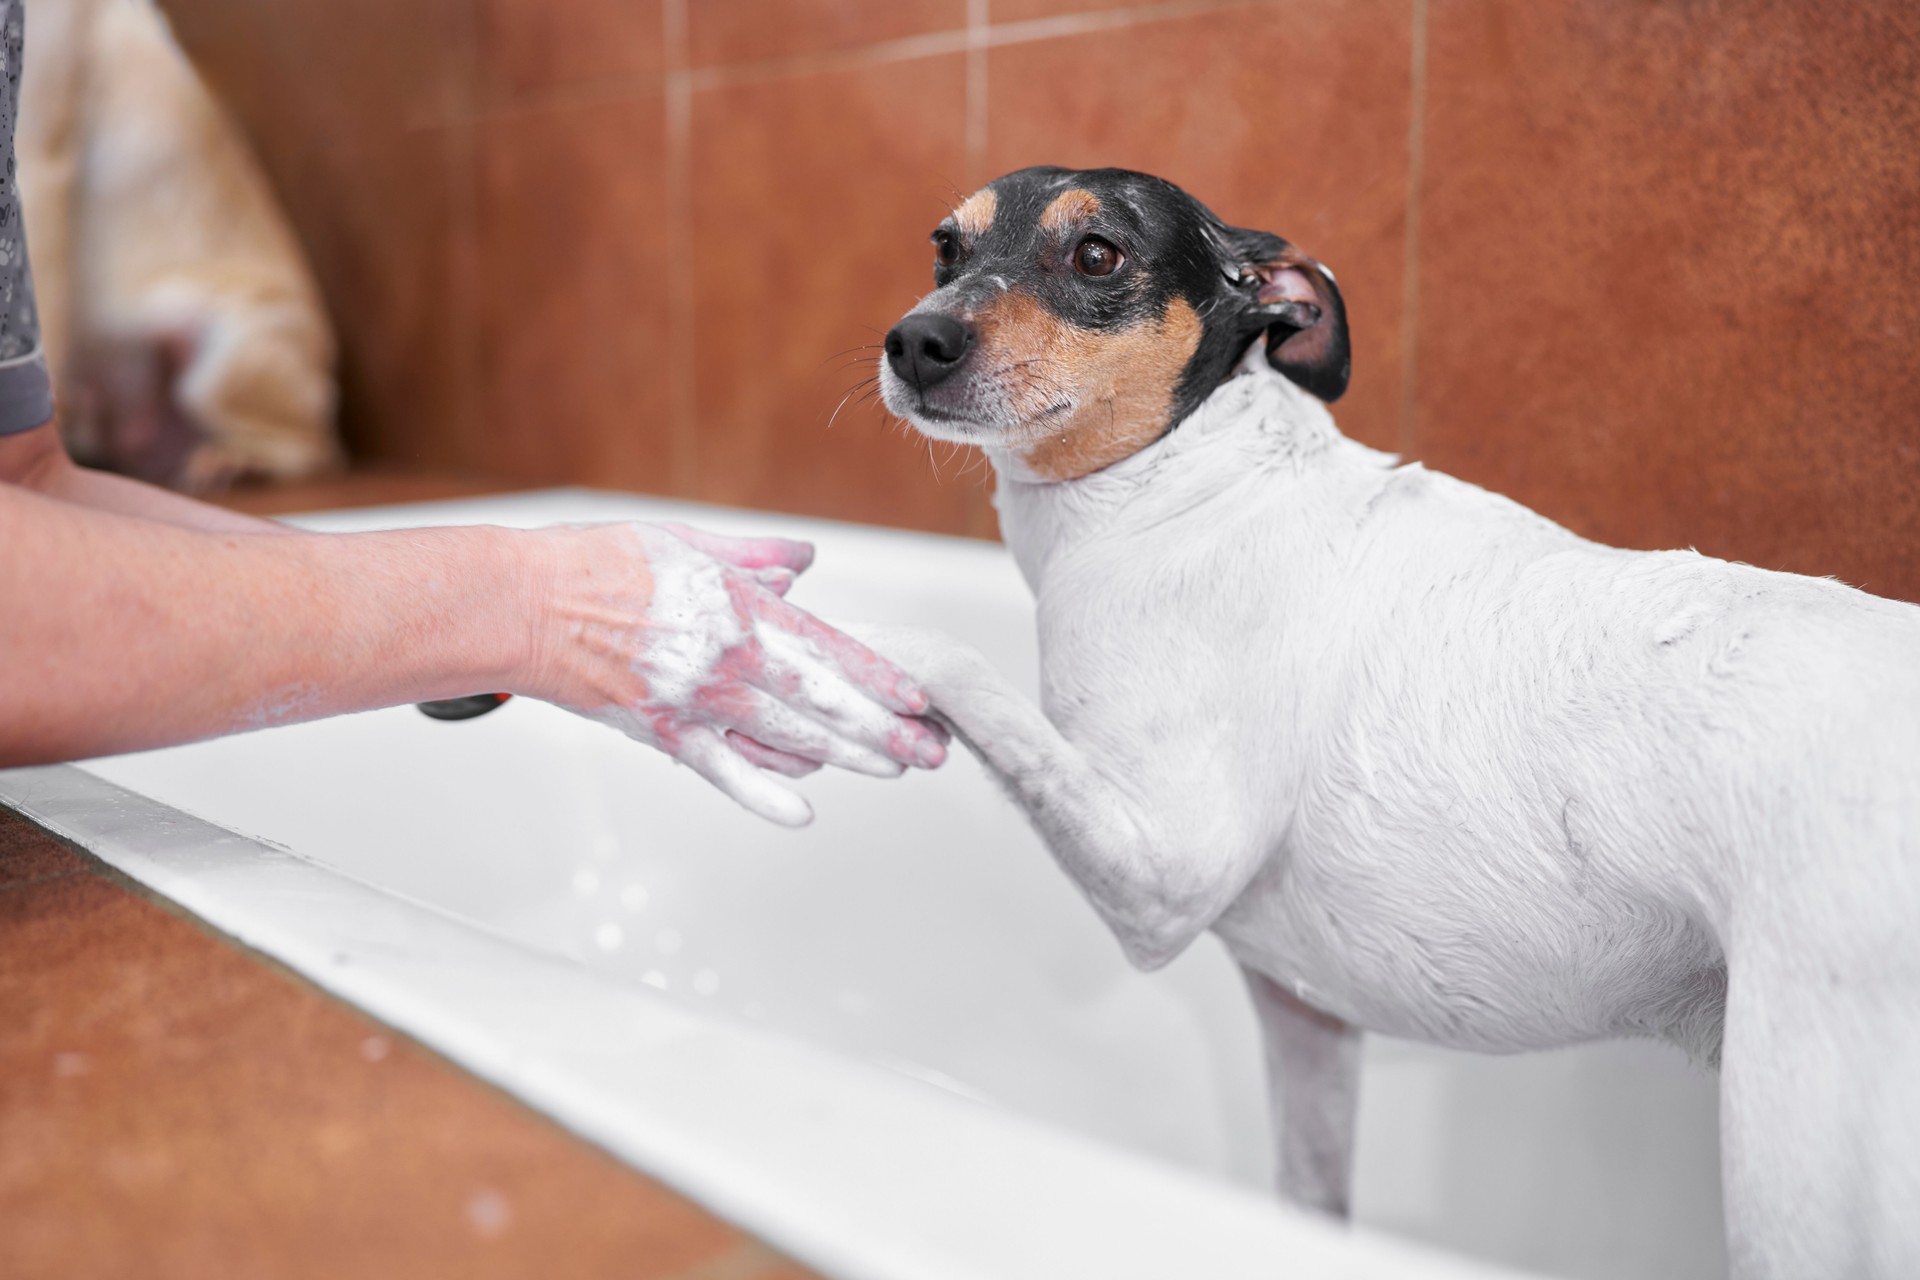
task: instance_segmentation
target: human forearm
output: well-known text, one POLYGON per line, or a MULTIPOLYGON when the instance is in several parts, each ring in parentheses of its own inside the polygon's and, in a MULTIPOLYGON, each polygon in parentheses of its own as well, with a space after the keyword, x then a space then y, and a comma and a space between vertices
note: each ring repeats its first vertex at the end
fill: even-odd
POLYGON ((56 760, 148 747, 333 713, 515 686, 527 663, 530 628, 540 614, 542 540, 486 527, 336 536, 202 532, 85 509, 9 486, 0 486, 0 765, 56 760))
POLYGON ((52 423, 16 436, 0 437, 0 482, 15 484, 53 498, 92 508, 213 532, 283 533, 287 527, 271 521, 232 512, 145 483, 76 465, 69 455, 52 423))
POLYGON ((40 490, 49 496, 88 507, 210 532, 259 533, 289 533, 288 525, 228 510, 125 477, 67 463, 52 486, 40 490))
POLYGON ((203 531, 89 508, 0 482, 0 767, 121 752, 349 711, 496 690, 530 695, 573 709, 673 755, 755 812, 790 825, 808 821, 810 808, 761 772, 797 776, 822 763, 890 777, 906 766, 936 767, 945 756, 943 732, 919 718, 929 703, 905 674, 851 639, 784 601, 781 594, 812 557, 809 546, 780 539, 733 539, 663 525, 623 524, 527 531, 472 527, 342 535, 203 531))

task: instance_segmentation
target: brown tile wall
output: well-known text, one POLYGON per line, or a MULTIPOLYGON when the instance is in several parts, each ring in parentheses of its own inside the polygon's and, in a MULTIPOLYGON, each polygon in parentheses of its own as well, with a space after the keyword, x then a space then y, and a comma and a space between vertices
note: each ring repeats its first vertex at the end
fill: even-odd
POLYGON ((1129 6, 1081 0, 165 0, 186 43, 253 133, 309 242, 346 335, 349 437, 362 457, 543 481, 572 480, 960 532, 991 533, 978 460, 929 453, 856 396, 835 412, 885 328, 928 281, 924 234, 957 194, 1006 169, 1037 162, 1143 166, 1182 182, 1231 220, 1281 232, 1339 271, 1355 324, 1356 380, 1340 416, 1348 431, 1506 491, 1591 535, 1638 546, 1684 545, 1920 597, 1920 163, 1920 7, 1898 0, 1835 7, 1806 0, 1185 0, 1129 6))
POLYGON ((1882 593, 1920 599, 1920 23, 1911 0, 1868 0, 1855 4, 1470 0, 1432 6, 1428 45, 1419 295, 1416 447, 1432 464, 1486 482, 1594 536, 1635 546, 1686 546, 1771 567, 1833 575, 1882 593))

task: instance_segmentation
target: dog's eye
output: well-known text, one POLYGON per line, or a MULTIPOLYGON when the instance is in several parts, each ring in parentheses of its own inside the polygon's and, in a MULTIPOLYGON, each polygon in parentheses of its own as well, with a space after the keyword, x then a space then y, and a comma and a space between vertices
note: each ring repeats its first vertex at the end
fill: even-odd
POLYGON ((932 236, 936 252, 936 260, 939 266, 952 266, 958 261, 960 254, 960 245, 957 237, 949 231, 941 229, 935 231, 932 236))
POLYGON ((1074 254, 1074 265, 1081 274, 1096 277, 1110 275, 1121 263, 1122 255, 1119 249, 1106 240, 1090 236, 1080 242, 1074 254))

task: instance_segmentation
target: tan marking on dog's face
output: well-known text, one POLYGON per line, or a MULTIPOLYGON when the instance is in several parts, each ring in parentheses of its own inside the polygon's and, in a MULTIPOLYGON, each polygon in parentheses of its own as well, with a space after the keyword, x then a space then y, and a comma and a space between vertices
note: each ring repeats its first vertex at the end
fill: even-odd
POLYGON ((957 228, 969 241, 977 240, 987 232, 992 224, 997 206, 997 195, 991 187, 980 189, 960 205, 952 215, 957 228))
POLYGON ((1061 233, 1098 214, 1102 206, 1100 199, 1093 193, 1084 189, 1074 188, 1063 192, 1048 204, 1040 218, 1040 226, 1049 232, 1061 233))
POLYGON ((1049 480, 1075 479, 1118 462, 1161 437, 1169 424, 1175 389, 1202 337, 1203 325, 1193 306, 1176 297, 1158 320, 1115 332, 1090 331, 1067 324, 1029 293, 1005 293, 990 309, 974 316, 981 354, 997 369, 1014 371, 1013 409, 1032 427, 1026 439, 1011 438, 1006 442, 1035 476, 1049 480), (1070 411, 1048 414, 1060 402, 1071 402, 1070 411))

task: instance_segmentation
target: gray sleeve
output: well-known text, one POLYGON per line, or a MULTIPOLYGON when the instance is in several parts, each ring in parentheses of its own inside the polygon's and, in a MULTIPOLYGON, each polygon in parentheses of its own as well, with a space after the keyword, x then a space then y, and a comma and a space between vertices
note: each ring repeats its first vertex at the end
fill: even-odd
POLYGON ((5 158, 0 174, 0 437, 41 426, 53 417, 51 387, 43 356, 15 170, 14 137, 22 68, 24 0, 0 0, 0 129, 0 152, 5 158))

